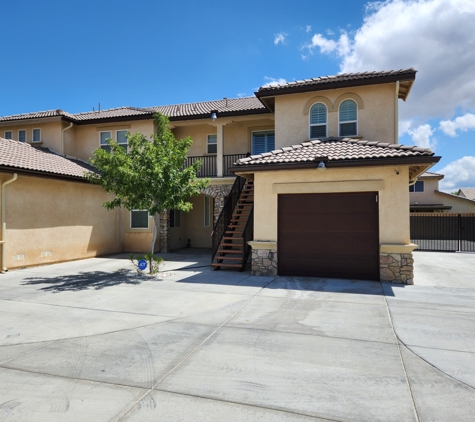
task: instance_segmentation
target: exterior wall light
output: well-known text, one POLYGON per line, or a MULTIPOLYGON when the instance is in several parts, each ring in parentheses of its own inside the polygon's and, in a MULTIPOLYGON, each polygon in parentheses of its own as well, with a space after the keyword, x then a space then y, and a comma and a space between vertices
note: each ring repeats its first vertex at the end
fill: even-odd
POLYGON ((317 166, 317 170, 326 170, 327 168, 324 162, 325 161, 320 161, 317 166))
POLYGON ((211 118, 214 122, 217 118, 217 115, 214 111, 211 115, 211 118))

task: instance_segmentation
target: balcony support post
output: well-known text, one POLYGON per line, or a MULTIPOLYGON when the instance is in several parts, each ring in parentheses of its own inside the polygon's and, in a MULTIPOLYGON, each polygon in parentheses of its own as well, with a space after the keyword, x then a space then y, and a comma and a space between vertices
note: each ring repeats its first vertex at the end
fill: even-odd
POLYGON ((216 158, 217 172, 217 177, 223 177, 223 154, 224 150, 223 146, 224 144, 224 126, 226 126, 222 124, 218 124, 216 125, 217 129, 217 154, 216 158))

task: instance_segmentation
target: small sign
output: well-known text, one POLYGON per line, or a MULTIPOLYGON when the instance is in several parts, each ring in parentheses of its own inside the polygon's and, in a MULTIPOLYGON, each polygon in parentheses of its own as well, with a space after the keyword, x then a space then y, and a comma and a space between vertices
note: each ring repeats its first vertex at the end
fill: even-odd
POLYGON ((146 269, 147 268, 147 264, 146 260, 142 260, 144 259, 140 260, 139 259, 137 266, 138 264, 138 268, 142 271, 146 269))

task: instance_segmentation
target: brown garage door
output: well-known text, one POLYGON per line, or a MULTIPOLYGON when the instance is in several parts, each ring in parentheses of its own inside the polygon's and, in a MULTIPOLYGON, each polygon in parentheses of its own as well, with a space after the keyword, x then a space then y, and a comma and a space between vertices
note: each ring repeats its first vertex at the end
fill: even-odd
POLYGON ((291 275, 379 280, 379 234, 377 193, 363 193, 312 194, 278 195, 278 266, 280 275, 291 275))

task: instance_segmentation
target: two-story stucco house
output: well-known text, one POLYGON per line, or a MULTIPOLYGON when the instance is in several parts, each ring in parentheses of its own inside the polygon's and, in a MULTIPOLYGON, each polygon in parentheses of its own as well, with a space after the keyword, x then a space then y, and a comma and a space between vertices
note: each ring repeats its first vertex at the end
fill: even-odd
POLYGON ((409 184, 440 159, 429 150, 397 145, 398 100, 406 100, 415 78, 416 70, 408 70, 358 73, 312 79, 259 89, 255 97, 146 108, 127 107, 76 114, 55 110, 0 118, 0 135, 4 153, 0 158, 0 180, 4 199, 3 266, 12 268, 123 251, 146 251, 152 238, 150 217, 142 211, 104 210, 101 206, 105 196, 99 187, 87 184, 76 170, 98 148, 107 148, 106 139, 112 138, 127 147, 127 132, 154 133, 153 115, 157 110, 168 116, 176 137, 192 136, 193 141, 188 160, 203 159, 200 176, 211 178, 211 186, 201 195, 192 199, 194 209, 188 214, 171 211, 162 217, 156 249, 166 251, 188 246, 212 248, 214 267, 243 268, 251 246, 253 274, 305 275, 370 279, 412 283, 412 245, 409 240, 409 184), (49 158, 49 166, 40 165, 42 155, 49 158), (24 159, 12 160, 12 150, 24 159))

